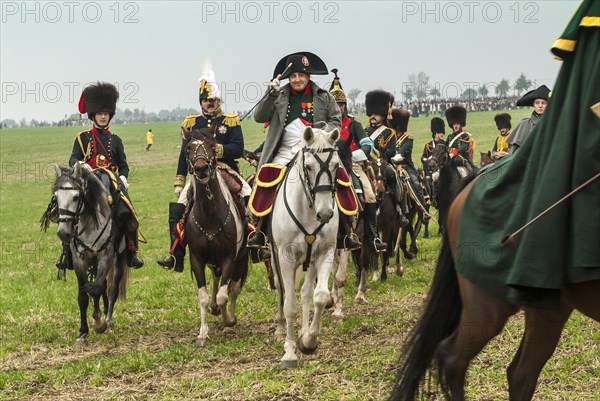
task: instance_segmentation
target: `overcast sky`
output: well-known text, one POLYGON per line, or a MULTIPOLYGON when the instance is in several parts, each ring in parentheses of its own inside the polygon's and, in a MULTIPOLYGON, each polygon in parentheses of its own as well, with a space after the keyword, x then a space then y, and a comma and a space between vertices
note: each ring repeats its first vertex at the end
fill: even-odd
MULTIPOLYGON (((116 83, 121 90, 120 109, 139 107, 147 112, 178 107, 197 107, 197 81, 209 60, 223 93, 225 111, 249 109, 259 98, 279 59, 289 53, 305 50, 318 54, 330 68, 338 68, 344 89, 358 88, 362 90, 360 101, 369 89, 381 88, 394 92, 399 99, 411 72, 425 71, 443 95, 452 97, 470 87, 492 86, 504 77, 512 83, 522 73, 539 84, 553 85, 560 63, 551 56, 549 49, 563 31, 578 5, 578 1, 360 1, 295 2, 291 1, 226 2, 158 1, 99 2, 77 1, 38 2, 2 1, 0 76, 2 85, 2 105, 0 119, 21 119, 58 120, 77 111, 77 103, 82 89, 87 83, 99 80, 116 83)), ((312 77, 321 85, 329 85, 332 74, 312 77)))

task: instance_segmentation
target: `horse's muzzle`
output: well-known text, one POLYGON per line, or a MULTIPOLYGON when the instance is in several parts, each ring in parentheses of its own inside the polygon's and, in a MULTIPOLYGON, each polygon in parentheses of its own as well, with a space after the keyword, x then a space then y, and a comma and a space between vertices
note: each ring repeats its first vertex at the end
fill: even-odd
POLYGON ((69 226, 68 228, 66 224, 59 224, 58 230, 57 231, 57 235, 63 243, 68 243, 71 241, 72 237, 72 231, 69 226))
POLYGON ((194 166, 194 174, 197 178, 202 179, 208 178, 209 172, 209 166, 206 164, 204 164, 200 166, 194 166))

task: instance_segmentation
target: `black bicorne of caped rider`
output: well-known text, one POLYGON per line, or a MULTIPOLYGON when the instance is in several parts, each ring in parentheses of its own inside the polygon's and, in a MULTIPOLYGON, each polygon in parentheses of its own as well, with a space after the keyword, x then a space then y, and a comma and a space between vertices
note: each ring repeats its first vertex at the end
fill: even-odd
POLYGON ((533 106, 535 99, 543 99, 547 101, 549 100, 551 94, 551 90, 545 85, 541 85, 541 86, 535 89, 528 92, 519 99, 516 104, 518 106, 533 106))
POLYGON ((298 52, 287 55, 280 60, 276 66, 272 77, 275 78, 280 74, 282 74, 281 79, 289 78, 290 75, 295 72, 300 72, 312 75, 328 75, 328 69, 323 60, 318 56, 310 52, 303 51, 305 52, 298 52), (291 67, 287 70, 287 66, 291 63, 291 67))

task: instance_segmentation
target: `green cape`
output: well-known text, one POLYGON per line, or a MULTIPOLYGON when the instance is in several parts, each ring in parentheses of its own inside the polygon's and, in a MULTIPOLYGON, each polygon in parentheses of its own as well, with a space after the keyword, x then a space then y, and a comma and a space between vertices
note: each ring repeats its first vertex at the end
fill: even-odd
POLYGON ((478 178, 466 200, 459 227, 457 269, 466 279, 515 305, 554 308, 559 306, 560 289, 567 284, 600 279, 600 181, 596 181, 522 232, 511 247, 502 247, 500 243, 504 236, 512 233, 562 197, 600 171, 600 61, 600 1, 590 0, 582 3, 561 38, 555 42, 552 52, 563 61, 547 110, 528 138, 518 152, 499 161, 478 178))

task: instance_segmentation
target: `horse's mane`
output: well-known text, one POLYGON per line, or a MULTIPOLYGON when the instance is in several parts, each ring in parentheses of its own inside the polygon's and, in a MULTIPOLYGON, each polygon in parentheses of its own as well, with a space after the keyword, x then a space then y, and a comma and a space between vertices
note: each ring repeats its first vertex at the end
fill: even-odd
POLYGON ((204 127, 205 128, 194 128, 191 133, 190 136, 190 140, 204 140, 215 141, 214 134, 214 129, 212 129, 204 127))
POLYGON ((335 145, 338 149, 338 154, 343 165, 347 172, 352 172, 352 154, 350 146, 350 142, 344 139, 340 138, 335 142, 335 145))
POLYGON ((52 188, 52 192, 55 192, 67 182, 71 183, 75 189, 83 193, 83 207, 80 218, 91 218, 97 228, 98 225, 98 214, 105 214, 110 208, 107 197, 109 195, 108 190, 94 173, 82 168, 80 170, 82 175, 79 177, 74 176, 75 168, 60 167, 62 174, 56 179, 52 188))

